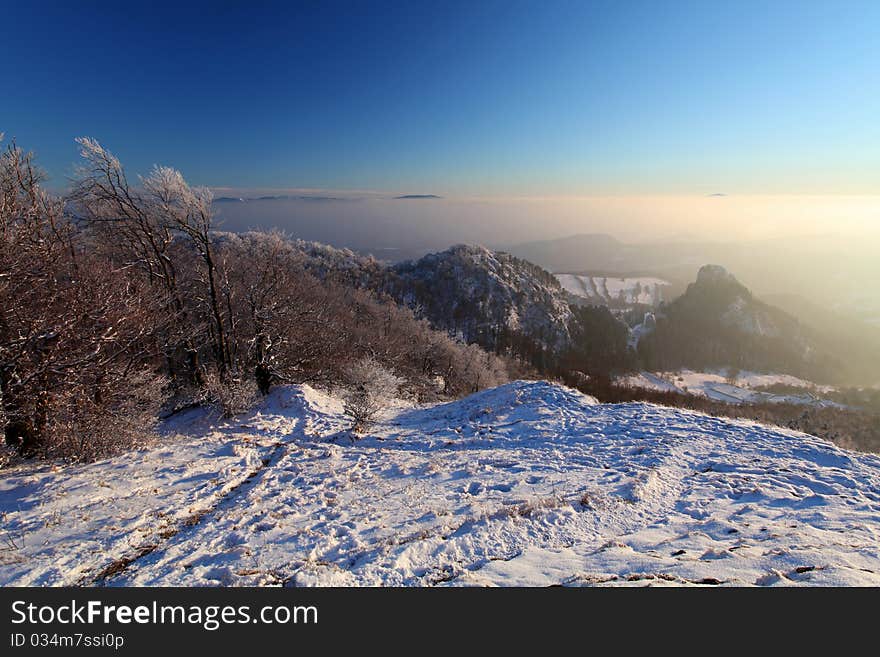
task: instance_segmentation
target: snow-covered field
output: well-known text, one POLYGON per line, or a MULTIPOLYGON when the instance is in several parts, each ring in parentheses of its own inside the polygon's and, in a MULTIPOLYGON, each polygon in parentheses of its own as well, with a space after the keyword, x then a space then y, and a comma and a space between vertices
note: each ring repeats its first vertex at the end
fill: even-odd
POLYGON ((10 471, 0 479, 0 584, 9 585, 588 585, 593 584, 880 585, 880 457, 841 450, 828 442, 798 433, 644 404, 601 405, 575 391, 544 382, 516 382, 454 402, 423 408, 397 408, 363 440, 352 442, 338 400, 303 385, 276 389, 259 410, 232 421, 215 421, 202 410, 175 417, 164 445, 85 466, 10 471))
POLYGON ((831 392, 833 388, 816 384, 790 375, 761 373, 743 371, 738 374, 734 383, 728 382, 724 371, 697 372, 685 369, 680 371, 651 373, 645 371, 618 378, 618 384, 640 388, 700 395, 718 401, 735 404, 748 403, 785 403, 827 407, 844 407, 831 400, 821 398, 821 393, 831 392), (802 393, 777 394, 753 389, 778 384, 804 389, 802 393))
POLYGON ((657 305, 663 298, 664 289, 670 285, 667 281, 652 277, 610 277, 573 274, 557 274, 556 277, 564 289, 571 294, 598 303, 622 303, 628 305, 639 304, 657 305))

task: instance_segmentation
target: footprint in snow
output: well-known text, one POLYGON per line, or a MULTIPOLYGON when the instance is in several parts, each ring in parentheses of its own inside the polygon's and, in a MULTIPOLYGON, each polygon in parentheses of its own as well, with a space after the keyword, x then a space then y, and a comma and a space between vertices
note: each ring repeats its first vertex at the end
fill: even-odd
POLYGON ((228 534, 224 542, 226 547, 230 548, 246 543, 247 539, 242 533, 235 531, 228 534))
POLYGON ((718 549, 710 548, 703 553, 699 558, 702 561, 708 561, 722 559, 731 558, 732 555, 726 550, 722 550, 718 549))
POLYGON ((259 532, 263 532, 268 531, 272 529, 277 525, 273 522, 260 522, 254 526, 254 531, 259 532))

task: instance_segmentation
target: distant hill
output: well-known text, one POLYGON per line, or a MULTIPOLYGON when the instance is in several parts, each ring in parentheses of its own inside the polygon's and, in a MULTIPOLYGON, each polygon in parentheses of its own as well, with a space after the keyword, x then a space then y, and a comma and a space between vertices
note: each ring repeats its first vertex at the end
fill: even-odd
POLYGON ((689 286, 685 294, 663 307, 657 316, 655 330, 641 337, 638 345, 640 357, 648 370, 664 370, 686 367, 697 369, 731 366, 750 370, 784 372, 819 382, 828 382, 839 379, 842 364, 822 348, 820 339, 791 315, 754 297, 751 292, 724 268, 716 265, 706 265, 700 269, 696 281, 689 286))
MULTIPOLYGON (((304 266, 321 278, 329 277, 388 296, 409 307, 433 326, 463 341, 479 345, 491 351, 518 355, 548 375, 574 370, 594 372, 620 371, 639 365, 651 370, 729 367, 787 373, 815 381, 841 384, 874 383, 880 358, 851 346, 864 343, 872 329, 847 331, 821 315, 819 306, 803 304, 805 321, 759 299, 722 266, 703 266, 684 294, 659 305, 654 328, 639 332, 639 339, 634 341, 617 307, 605 300, 574 299, 553 274, 533 263, 510 254, 472 245, 459 245, 409 261, 390 264, 370 256, 316 242, 290 240, 302 254, 304 266), (638 352, 627 349, 627 343, 637 344, 638 352)), ((260 233, 228 234, 225 239, 261 239, 260 233)), ((651 299, 656 289, 642 286, 642 294, 651 299)))
POLYGON ((247 203, 273 201, 314 201, 318 202, 325 201, 343 201, 348 200, 344 198, 316 195, 265 195, 256 197, 227 197, 223 196, 214 198, 212 203, 247 203))
POLYGON ((558 352, 567 348, 571 340, 569 326, 573 315, 559 283, 551 274, 533 264, 504 253, 497 253, 480 246, 457 245, 441 253, 429 254, 416 261, 401 263, 393 266, 389 287, 393 295, 409 305, 419 305, 434 324, 460 335, 466 342, 475 342, 497 349, 514 335, 527 336, 540 349, 558 352))
POLYGON ((603 371, 628 367, 634 357, 627 347, 629 329, 605 307, 570 305, 570 296, 551 273, 532 263, 503 252, 492 251, 481 246, 459 245, 439 253, 430 254, 418 260, 395 265, 385 289, 400 302, 419 309, 435 328, 442 328, 468 342, 473 342, 493 351, 518 355, 544 372, 557 373, 570 370, 603 371))
POLYGON ((863 239, 826 235, 807 235, 732 242, 698 241, 680 238, 638 243, 623 243, 605 234, 585 235, 581 234, 553 240, 524 243, 509 247, 509 252, 556 273, 569 273, 608 276, 655 276, 666 280, 683 291, 686 282, 692 281, 699 268, 706 263, 717 263, 736 273, 739 279, 761 296, 782 294, 800 296, 824 308, 839 310, 841 314, 858 317, 880 329, 880 269, 877 264, 878 239, 867 234, 863 239))

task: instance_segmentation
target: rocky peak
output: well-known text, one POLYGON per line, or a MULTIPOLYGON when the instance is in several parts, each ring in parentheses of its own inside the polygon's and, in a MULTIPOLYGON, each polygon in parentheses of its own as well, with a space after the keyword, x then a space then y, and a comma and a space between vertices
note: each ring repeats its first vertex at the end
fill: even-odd
POLYGON ((697 275, 697 284, 704 284, 730 283, 739 284, 738 280, 721 265, 708 264, 701 267, 697 275))

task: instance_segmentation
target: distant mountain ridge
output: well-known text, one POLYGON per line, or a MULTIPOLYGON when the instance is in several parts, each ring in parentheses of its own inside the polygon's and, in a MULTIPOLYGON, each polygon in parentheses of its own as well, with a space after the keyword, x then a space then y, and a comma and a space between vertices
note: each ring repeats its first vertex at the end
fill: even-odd
MULTIPOLYGON (((473 245, 460 245, 413 260, 391 264, 349 250, 302 240, 291 240, 291 244, 301 253, 303 266, 320 278, 329 278, 375 291, 411 308, 435 328, 443 330, 464 342, 477 344, 490 351, 517 355, 546 373, 568 369, 613 368, 623 366, 633 355, 627 350, 628 328, 604 307, 570 305, 568 295, 553 275, 534 264, 508 254, 473 245)), ((260 233, 246 233, 236 236, 229 234, 228 239, 260 239, 260 233)))
MULTIPOLYGON (((510 254, 472 245, 459 245, 412 260, 391 265, 353 251, 302 240, 290 240, 303 258, 303 265, 320 278, 331 278, 385 295, 413 309, 417 315, 464 342, 475 343, 490 351, 519 355, 545 373, 554 374, 570 371, 619 371, 638 367, 659 371, 689 367, 693 369, 727 367, 788 374, 821 382, 834 382, 843 369, 840 354, 830 347, 833 342, 783 311, 758 299, 725 268, 714 264, 702 267, 685 293, 672 301, 661 303, 650 325, 637 327, 639 340, 632 340, 633 332, 605 306, 576 304, 554 275, 533 263, 510 254)), ((259 239, 259 233, 245 233, 236 238, 259 239)))
POLYGON ((669 281, 673 287, 671 297, 683 293, 688 282, 693 280, 699 268, 706 263, 722 264, 761 297, 797 295, 844 318, 858 319, 875 328, 875 337, 880 338, 880 269, 876 263, 877 241, 868 235, 863 239, 831 235, 802 235, 730 242, 714 242, 709 240, 674 238, 642 243, 623 243, 607 235, 574 235, 556 240, 522 243, 506 248, 513 255, 530 261, 552 272, 609 276, 656 276, 669 281), (838 265, 845 262, 845 269, 838 265))
POLYGON ((267 195, 255 197, 231 197, 225 196, 215 197, 212 202, 215 203, 246 203, 264 201, 286 201, 290 200, 307 201, 341 201, 352 200, 347 198, 330 196, 301 194, 303 195, 267 195))

